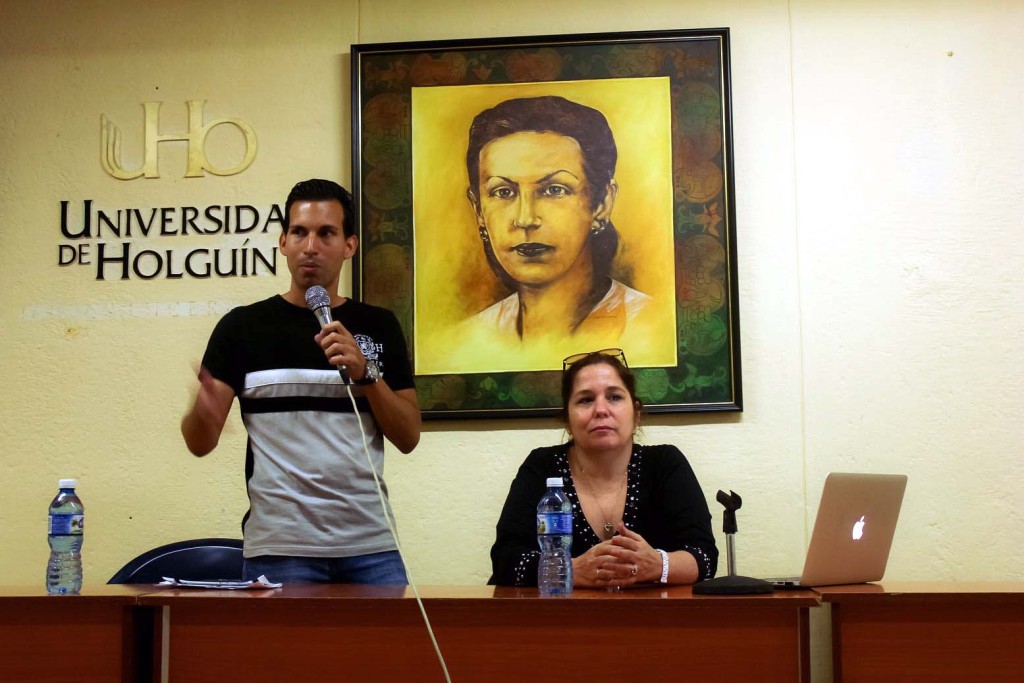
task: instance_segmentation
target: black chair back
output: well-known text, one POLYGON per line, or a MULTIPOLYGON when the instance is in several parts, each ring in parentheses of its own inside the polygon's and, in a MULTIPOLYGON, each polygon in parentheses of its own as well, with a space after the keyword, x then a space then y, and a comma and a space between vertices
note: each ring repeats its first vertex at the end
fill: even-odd
POLYGON ((131 560, 109 580, 108 584, 140 583, 156 583, 167 577, 179 579, 208 581, 219 580, 242 580, 242 541, 238 539, 222 538, 205 538, 182 541, 161 546, 148 551, 131 560))

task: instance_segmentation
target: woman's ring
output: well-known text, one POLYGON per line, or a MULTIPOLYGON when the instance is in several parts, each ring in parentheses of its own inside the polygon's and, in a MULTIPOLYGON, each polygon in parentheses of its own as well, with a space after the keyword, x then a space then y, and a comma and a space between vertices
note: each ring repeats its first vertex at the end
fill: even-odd
POLYGON ((631 576, 635 576, 638 572, 638 568, 636 564, 631 565, 631 576))

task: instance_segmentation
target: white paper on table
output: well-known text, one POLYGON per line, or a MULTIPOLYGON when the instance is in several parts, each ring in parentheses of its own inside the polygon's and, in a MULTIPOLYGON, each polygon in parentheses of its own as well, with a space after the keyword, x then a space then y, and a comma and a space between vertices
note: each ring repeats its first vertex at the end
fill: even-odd
POLYGON ((168 577, 162 577, 163 581, 154 585, 163 586, 228 590, 274 589, 282 587, 282 583, 271 582, 263 575, 262 575, 253 581, 220 580, 214 581, 198 581, 177 579, 168 577))

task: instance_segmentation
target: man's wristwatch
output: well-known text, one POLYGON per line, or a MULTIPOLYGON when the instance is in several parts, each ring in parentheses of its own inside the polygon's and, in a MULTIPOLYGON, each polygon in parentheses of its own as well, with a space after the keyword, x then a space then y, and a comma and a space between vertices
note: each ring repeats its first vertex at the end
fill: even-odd
POLYGON ((363 379, 354 380, 354 384, 361 386, 366 386, 371 385, 377 382, 381 375, 379 366, 375 360, 367 360, 366 363, 364 375, 363 379))

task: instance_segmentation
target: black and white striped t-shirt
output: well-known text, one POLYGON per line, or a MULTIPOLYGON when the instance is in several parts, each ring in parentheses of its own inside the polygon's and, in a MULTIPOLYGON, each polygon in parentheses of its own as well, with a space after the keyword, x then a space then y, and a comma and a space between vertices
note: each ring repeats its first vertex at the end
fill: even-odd
MULTIPOLYGON (((214 377, 230 385, 239 399, 243 421, 248 433, 246 477, 250 508, 243 520, 244 556, 283 555, 314 557, 344 557, 395 550, 363 445, 357 421, 361 419, 374 467, 380 477, 383 463, 383 440, 361 387, 351 386, 360 413, 357 417, 337 369, 328 363, 321 348, 313 340, 320 327, 311 311, 277 296, 232 310, 217 324, 202 363, 214 377)), ((395 316, 385 309, 350 300, 332 310, 332 316, 354 335, 366 359, 376 360, 389 387, 396 391, 414 386, 405 340, 395 316)))

